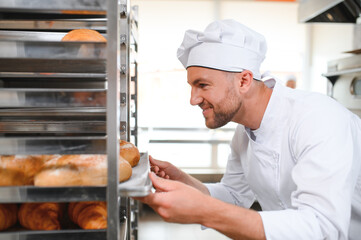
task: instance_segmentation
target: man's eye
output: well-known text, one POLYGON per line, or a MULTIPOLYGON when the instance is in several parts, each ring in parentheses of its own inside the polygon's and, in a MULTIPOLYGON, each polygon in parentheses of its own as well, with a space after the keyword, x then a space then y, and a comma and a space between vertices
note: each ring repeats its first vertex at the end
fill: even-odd
POLYGON ((206 87, 208 85, 206 84, 199 84, 199 87, 202 88, 206 87))

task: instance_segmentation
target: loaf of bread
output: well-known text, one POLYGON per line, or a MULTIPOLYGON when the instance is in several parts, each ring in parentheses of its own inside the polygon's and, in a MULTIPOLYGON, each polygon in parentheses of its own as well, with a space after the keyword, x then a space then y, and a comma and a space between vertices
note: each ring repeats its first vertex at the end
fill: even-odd
POLYGON ((130 164, 132 167, 136 166, 139 162, 140 158, 140 154, 139 151, 137 147, 131 143, 123 140, 120 140, 120 156, 130 163, 130 164))
MULTIPOLYGON (((34 186, 99 186, 107 184, 107 159, 106 155, 65 155, 58 158, 51 159, 44 164, 43 167, 35 177, 34 182, 34 186)), ((119 183, 129 179, 132 174, 132 169, 129 163, 120 157, 119 162, 119 183)))
POLYGON ((58 230, 62 227, 60 223, 64 213, 65 209, 65 205, 61 203, 51 203, 48 202, 44 203, 24 203, 20 206, 18 214, 18 218, 21 225, 26 228, 32 230, 58 230))
POLYGON ((94 30, 88 29, 77 29, 69 32, 63 37, 61 41, 82 41, 101 42, 107 42, 106 38, 104 37, 98 32, 94 30))
POLYGON ((17 213, 18 209, 16 204, 0 204, 0 231, 5 230, 9 228, 14 225, 17 221, 17 213))
POLYGON ((32 185, 34 182, 34 177, 36 173, 40 170, 46 161, 54 157, 54 155, 49 155, 46 157, 37 156, 15 155, 9 156, 0 156, 0 186, 28 185, 32 185))
POLYGON ((68 210, 69 219, 83 229, 103 229, 107 228, 107 209, 106 202, 74 202, 69 203, 68 210))

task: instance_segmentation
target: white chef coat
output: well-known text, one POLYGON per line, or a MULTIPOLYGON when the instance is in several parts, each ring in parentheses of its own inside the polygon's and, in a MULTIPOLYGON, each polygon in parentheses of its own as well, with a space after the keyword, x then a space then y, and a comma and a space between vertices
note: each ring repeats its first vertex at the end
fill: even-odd
POLYGON ((253 131, 241 125, 237 126, 231 145, 231 153, 229 157, 225 174, 220 183, 206 185, 212 196, 229 203, 248 208, 257 199, 263 209, 260 213, 267 239, 295 240, 300 239, 361 239, 361 121, 359 117, 349 111, 334 100, 325 95, 290 89, 276 82, 272 94, 259 129, 253 131))

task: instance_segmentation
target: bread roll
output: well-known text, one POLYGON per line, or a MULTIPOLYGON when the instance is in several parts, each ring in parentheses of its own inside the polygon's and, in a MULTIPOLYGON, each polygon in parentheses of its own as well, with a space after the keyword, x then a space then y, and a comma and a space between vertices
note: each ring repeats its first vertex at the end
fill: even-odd
POLYGON ((86 29, 77 29, 69 32, 63 37, 61 41, 82 41, 101 42, 107 42, 106 38, 104 37, 98 32, 94 30, 86 29))
POLYGON ((38 156, 14 155, 9 156, 0 156, 0 186, 28 185, 32 185, 34 181, 34 177, 37 172, 41 169, 44 163, 48 159, 38 156))
POLYGON ((61 228, 60 224, 65 208, 64 204, 58 203, 23 203, 20 207, 18 214, 19 221, 22 226, 28 229, 35 230, 58 230, 61 228))
POLYGON ((5 230, 9 228, 14 225, 17 221, 17 205, 15 204, 0 204, 0 231, 5 230))
MULTIPOLYGON (((106 155, 65 155, 59 158, 52 159, 45 163, 40 172, 35 176, 34 185, 37 186, 99 186, 107 184, 107 159, 106 155)), ((132 169, 129 163, 120 157, 119 162, 119 181, 122 182, 129 179, 132 174, 132 169)))
POLYGON ((120 156, 130 163, 130 164, 132 167, 136 166, 139 162, 140 158, 140 154, 138 148, 131 143, 123 140, 120 140, 120 156))
POLYGON ((105 202, 73 202, 69 203, 68 210, 68 214, 71 220, 76 224, 83 229, 103 229, 107 228, 107 208, 105 202))

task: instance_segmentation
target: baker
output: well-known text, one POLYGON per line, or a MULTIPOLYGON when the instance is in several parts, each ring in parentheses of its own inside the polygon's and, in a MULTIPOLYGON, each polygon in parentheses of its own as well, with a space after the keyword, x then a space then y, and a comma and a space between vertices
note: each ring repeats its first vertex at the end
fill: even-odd
POLYGON ((177 53, 179 59, 187 70, 188 83, 191 87, 191 96, 190 103, 202 109, 206 126, 211 129, 218 128, 232 121, 238 124, 230 145, 231 149, 225 173, 220 183, 212 184, 204 184, 167 162, 150 158, 152 172, 150 176, 156 191, 140 200, 149 205, 166 221, 181 223, 197 223, 216 230, 233 239, 361 239, 361 119, 332 99, 321 94, 291 89, 270 78, 264 82, 260 77, 260 64, 264 59, 267 48, 265 38, 260 34, 233 20, 214 21, 202 32, 191 30, 186 31, 183 41, 177 53), (248 208, 257 200, 264 211, 256 211, 248 208))

